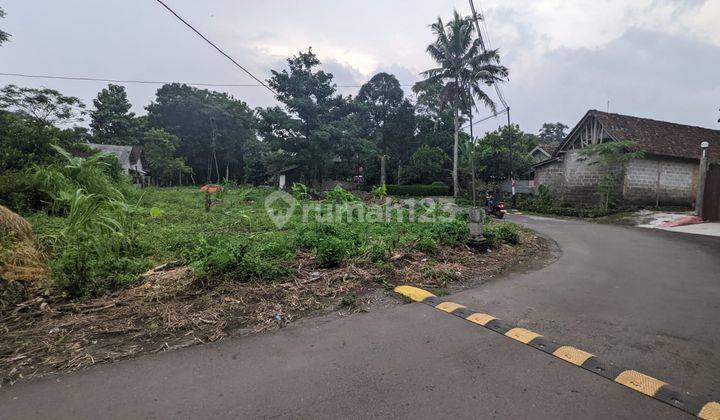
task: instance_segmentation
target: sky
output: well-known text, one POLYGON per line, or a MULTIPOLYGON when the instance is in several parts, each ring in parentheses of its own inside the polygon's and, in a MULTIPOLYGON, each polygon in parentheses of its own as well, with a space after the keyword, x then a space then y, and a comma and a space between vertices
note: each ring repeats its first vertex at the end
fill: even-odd
MULTIPOLYGON (((485 16, 489 46, 499 49, 502 63, 510 69, 510 79, 502 88, 511 109, 511 120, 527 132, 537 132, 544 122, 562 122, 572 127, 588 109, 594 109, 720 129, 720 24, 720 0, 474 0, 485 16)), ((393 74, 406 86, 422 79, 419 73, 435 65, 424 50, 434 39, 428 26, 439 18, 449 19, 454 9, 466 15, 470 14, 467 1, 435 0, 393 0, 352 2, 325 0, 288 1, 165 0, 167 4, 261 79, 270 78, 270 69, 283 69, 288 57, 311 46, 338 85, 360 85, 381 70, 393 74)), ((13 36, 0 49, 0 72, 114 79, 230 84, 254 83, 251 79, 172 16, 154 0, 2 0, 0 4, 7 14, 0 22, 0 28, 13 36)), ((107 83, 40 79, 0 76, 0 84, 53 88, 82 99, 91 109, 92 100, 107 83)), ((226 92, 254 107, 276 105, 272 94, 260 87, 220 87, 212 89, 226 92)), ((125 84, 135 113, 143 114, 159 85, 125 84)), ((507 120, 501 116, 476 125, 479 132, 494 130, 507 120)), ((339 88, 344 95, 357 94, 358 87, 339 88)))

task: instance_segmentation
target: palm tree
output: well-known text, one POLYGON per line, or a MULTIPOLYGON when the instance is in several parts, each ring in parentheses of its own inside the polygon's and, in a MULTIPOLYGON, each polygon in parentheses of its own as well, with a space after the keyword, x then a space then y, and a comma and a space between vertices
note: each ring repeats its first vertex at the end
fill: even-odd
POLYGON ((438 39, 427 47, 427 51, 439 66, 422 72, 426 79, 419 84, 428 84, 439 81, 444 84, 439 98, 443 106, 448 105, 453 106, 454 124, 453 172, 454 196, 457 197, 459 192, 458 175, 458 150, 461 112, 467 113, 474 104, 475 97, 496 113, 496 104, 482 89, 481 84, 491 85, 504 80, 508 74, 508 69, 499 64, 498 50, 482 51, 480 38, 475 38, 475 29, 471 19, 460 16, 455 10, 453 19, 445 25, 439 16, 436 23, 432 24, 431 29, 438 39))

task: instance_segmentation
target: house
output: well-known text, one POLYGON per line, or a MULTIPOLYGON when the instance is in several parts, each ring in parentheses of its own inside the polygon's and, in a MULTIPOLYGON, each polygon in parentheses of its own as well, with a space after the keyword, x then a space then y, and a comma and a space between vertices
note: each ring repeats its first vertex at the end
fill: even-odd
POLYGON ((701 152, 700 144, 704 141, 711 143, 707 151, 710 159, 720 159, 720 131, 704 128, 598 111, 589 110, 547 160, 533 165, 535 185, 547 185, 560 202, 591 206, 597 202, 597 185, 612 169, 596 163, 597 158, 584 158, 579 155, 580 150, 592 144, 614 141, 632 140, 636 149, 644 152, 644 157, 630 161, 627 165, 622 185, 622 198, 628 202, 651 204, 665 204, 689 206, 694 204, 697 194, 699 163, 701 152))
POLYGON ((109 145, 89 143, 86 145, 91 149, 112 154, 115 155, 119 163, 126 174, 132 177, 134 183, 142 184, 147 174, 147 172, 143 164, 144 157, 143 154, 143 148, 139 146, 109 145))
POLYGON ((534 149, 530 151, 528 155, 532 158, 533 162, 538 163, 546 160, 552 157, 552 154, 557 147, 557 145, 546 143, 539 143, 534 149))

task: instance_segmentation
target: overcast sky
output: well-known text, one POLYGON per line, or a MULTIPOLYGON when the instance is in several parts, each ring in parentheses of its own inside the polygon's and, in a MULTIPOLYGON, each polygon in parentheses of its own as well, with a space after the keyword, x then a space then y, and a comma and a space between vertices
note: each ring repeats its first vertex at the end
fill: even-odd
MULTIPOLYGON (((590 108, 610 111, 720 129, 720 82, 720 0, 475 0, 485 13, 491 47, 500 49, 502 61, 510 70, 510 81, 503 89, 512 109, 511 116, 525 131, 536 132, 544 121, 560 121, 572 126, 590 108)), ((361 84, 378 71, 393 72, 404 85, 420 80, 419 72, 433 65, 424 49, 433 40, 428 25, 440 17, 449 18, 454 8, 469 15, 467 1, 433 0, 295 1, 165 0, 173 8, 263 80, 269 78, 270 70, 282 68, 287 57, 311 45, 338 84, 361 84)), ((154 0, 2 0, 7 17, 0 20, 0 28, 12 34, 11 40, 0 48, 0 72, 96 77, 100 78, 219 83, 249 83, 253 81, 186 28, 154 0)), ((11 83, 23 86, 50 87, 80 98, 89 105, 104 83, 54 80, 37 80, 0 76, 0 85, 11 83)), ((219 88, 255 107, 274 104, 271 94, 258 87, 219 88)), ((159 86, 126 84, 135 112, 142 114, 159 86)), ((480 132, 494 129, 505 120, 501 117, 479 125, 480 132)), ((358 88, 342 88, 344 94, 355 94, 358 88)))

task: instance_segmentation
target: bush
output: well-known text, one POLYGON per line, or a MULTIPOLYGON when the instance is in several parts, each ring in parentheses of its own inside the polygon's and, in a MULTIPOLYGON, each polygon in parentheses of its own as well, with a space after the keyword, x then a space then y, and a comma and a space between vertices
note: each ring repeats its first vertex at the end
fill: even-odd
POLYGON ((335 266, 343 262, 348 257, 354 254, 355 246, 351 241, 341 239, 337 237, 329 237, 320 241, 316 249, 316 254, 319 261, 323 266, 330 267, 335 266))
POLYGON ((387 192, 389 195, 410 197, 444 196, 452 195, 449 187, 442 185, 387 185, 387 192))
POLYGON ((327 193, 325 199, 329 202, 338 204, 342 204, 352 202, 357 202, 361 200, 356 196, 346 190, 338 183, 332 190, 327 193))
POLYGON ((17 213, 25 214, 33 212, 41 209, 47 205, 44 201, 45 195, 41 192, 38 184, 29 171, 20 171, 18 172, 7 172, 0 174, 0 204, 5 206, 17 213))
POLYGON ((107 249, 114 246, 108 238, 79 237, 75 240, 64 242, 62 249, 50 264, 54 280, 57 287, 71 297, 86 297, 97 296, 109 289, 129 284, 135 281, 140 273, 150 268, 150 263, 131 249, 120 252, 111 252, 107 249))
POLYGON ((297 241, 299 246, 308 249, 314 250, 320 263, 325 266, 334 266, 339 264, 348 258, 362 254, 362 250, 364 243, 354 225, 348 224, 329 224, 315 223, 304 228, 298 235, 297 241))
POLYGON ((519 243, 519 234, 520 230, 519 226, 508 222, 494 222, 486 224, 483 231, 483 235, 490 246, 495 247, 504 243, 513 245, 519 243))
POLYGON ((301 183, 293 183, 291 188, 293 196, 298 200, 302 201, 310 198, 310 194, 309 189, 305 184, 301 183))
POLYGON ((232 237, 222 240, 200 240, 195 248, 186 254, 187 262, 191 264, 199 276, 203 278, 213 278, 243 282, 258 280, 268 281, 283 277, 289 273, 285 263, 292 255, 286 241, 275 238, 257 239, 253 241, 240 237, 232 237))
POLYGON ((387 196, 387 185, 383 184, 372 189, 371 193, 372 193, 374 197, 379 198, 383 198, 387 196))

